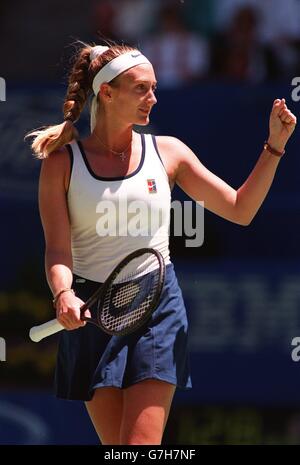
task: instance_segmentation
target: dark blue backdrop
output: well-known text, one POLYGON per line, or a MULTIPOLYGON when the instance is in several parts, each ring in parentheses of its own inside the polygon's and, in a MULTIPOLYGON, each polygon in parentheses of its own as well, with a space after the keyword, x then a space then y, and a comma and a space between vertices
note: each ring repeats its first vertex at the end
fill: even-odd
MULTIPOLYGON (((185 248, 183 239, 175 238, 170 244, 188 309, 191 326, 191 344, 194 390, 188 393, 177 393, 177 403, 227 403, 283 406, 300 404, 300 366, 291 360, 291 339, 300 335, 299 308, 300 271, 299 266, 300 197, 299 176, 299 130, 292 136, 268 197, 251 225, 246 228, 229 223, 209 213, 205 212, 205 239, 202 247, 195 249, 185 248)), ((196 87, 158 93, 158 103, 153 112, 149 132, 176 136, 188 144, 206 166, 233 186, 238 187, 246 178, 261 152, 263 143, 268 134, 268 120, 273 101, 276 97, 285 97, 292 110, 298 115, 298 105, 290 100, 291 87, 278 85, 259 86, 207 84, 196 87)), ((0 203, 2 258, 0 273, 0 288, 4 291, 15 285, 20 267, 34 261, 43 274, 43 254, 44 244, 37 204, 37 187, 39 162, 32 161, 29 148, 22 141, 24 133, 33 127, 60 121, 59 109, 62 98, 60 89, 31 88, 8 89, 8 101, 0 107, 1 120, 0 157, 0 203), (18 118, 18 100, 22 97, 24 101, 22 118, 18 118)), ((87 117, 78 125, 84 134, 87 129, 87 117)), ((182 200, 186 197, 176 188, 173 196, 182 200)))

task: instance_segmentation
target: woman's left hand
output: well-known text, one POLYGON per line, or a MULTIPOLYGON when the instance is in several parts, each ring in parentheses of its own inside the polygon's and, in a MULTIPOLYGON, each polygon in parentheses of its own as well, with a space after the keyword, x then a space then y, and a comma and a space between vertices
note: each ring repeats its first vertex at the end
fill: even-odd
POLYGON ((289 110, 285 102, 285 99, 275 99, 272 110, 270 115, 269 128, 270 131, 268 141, 271 147, 280 152, 283 152, 286 144, 293 132, 297 123, 297 119, 295 115, 289 110))

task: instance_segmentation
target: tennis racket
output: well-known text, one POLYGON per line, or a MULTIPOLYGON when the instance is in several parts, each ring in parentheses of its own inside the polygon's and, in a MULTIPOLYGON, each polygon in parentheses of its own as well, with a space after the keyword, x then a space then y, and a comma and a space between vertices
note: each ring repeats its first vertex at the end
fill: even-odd
MULTIPOLYGON (((140 327, 148 320, 158 304, 163 287, 165 276, 165 264, 162 255, 157 250, 150 248, 142 248, 126 256, 116 267, 105 281, 87 300, 80 309, 83 320, 96 325, 105 332, 111 335, 123 335, 131 333, 140 327), (97 302, 95 317, 91 318, 83 316, 85 310, 95 304, 97 302)), ((65 329, 56 318, 43 324, 31 328, 29 334, 32 341, 37 342, 48 336, 65 329)))

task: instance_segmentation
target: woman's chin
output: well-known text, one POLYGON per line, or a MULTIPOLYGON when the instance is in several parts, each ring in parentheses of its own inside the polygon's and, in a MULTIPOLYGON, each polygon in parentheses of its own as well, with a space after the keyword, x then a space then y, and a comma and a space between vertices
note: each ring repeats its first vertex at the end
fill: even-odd
POLYGON ((138 118, 138 119, 135 124, 140 126, 144 126, 148 125, 150 121, 149 116, 147 116, 143 118, 138 118))

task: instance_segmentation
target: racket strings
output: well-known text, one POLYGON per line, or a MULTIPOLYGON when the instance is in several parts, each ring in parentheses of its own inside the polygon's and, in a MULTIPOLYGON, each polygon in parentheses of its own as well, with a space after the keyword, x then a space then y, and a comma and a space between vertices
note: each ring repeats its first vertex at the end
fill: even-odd
POLYGON ((135 298, 138 293, 140 290, 140 286, 136 283, 129 283, 124 286, 123 286, 115 292, 112 298, 112 302, 115 308, 118 308, 123 306, 132 302, 133 298, 135 298))
POLYGON ((113 316, 108 308, 103 309, 102 316, 102 323, 107 328, 112 331, 119 331, 123 330, 128 327, 132 326, 135 322, 140 321, 142 317, 148 311, 149 305, 152 301, 152 297, 148 296, 141 306, 133 310, 129 313, 126 311, 121 312, 118 316, 113 316))
POLYGON ((124 269, 106 291, 105 298, 102 304, 101 319, 101 324, 111 331, 119 332, 128 328, 144 318, 147 312, 151 307, 156 294, 159 283, 160 270, 157 268, 149 273, 144 273, 149 269, 149 265, 144 262, 143 266, 135 264, 135 273, 124 269))

